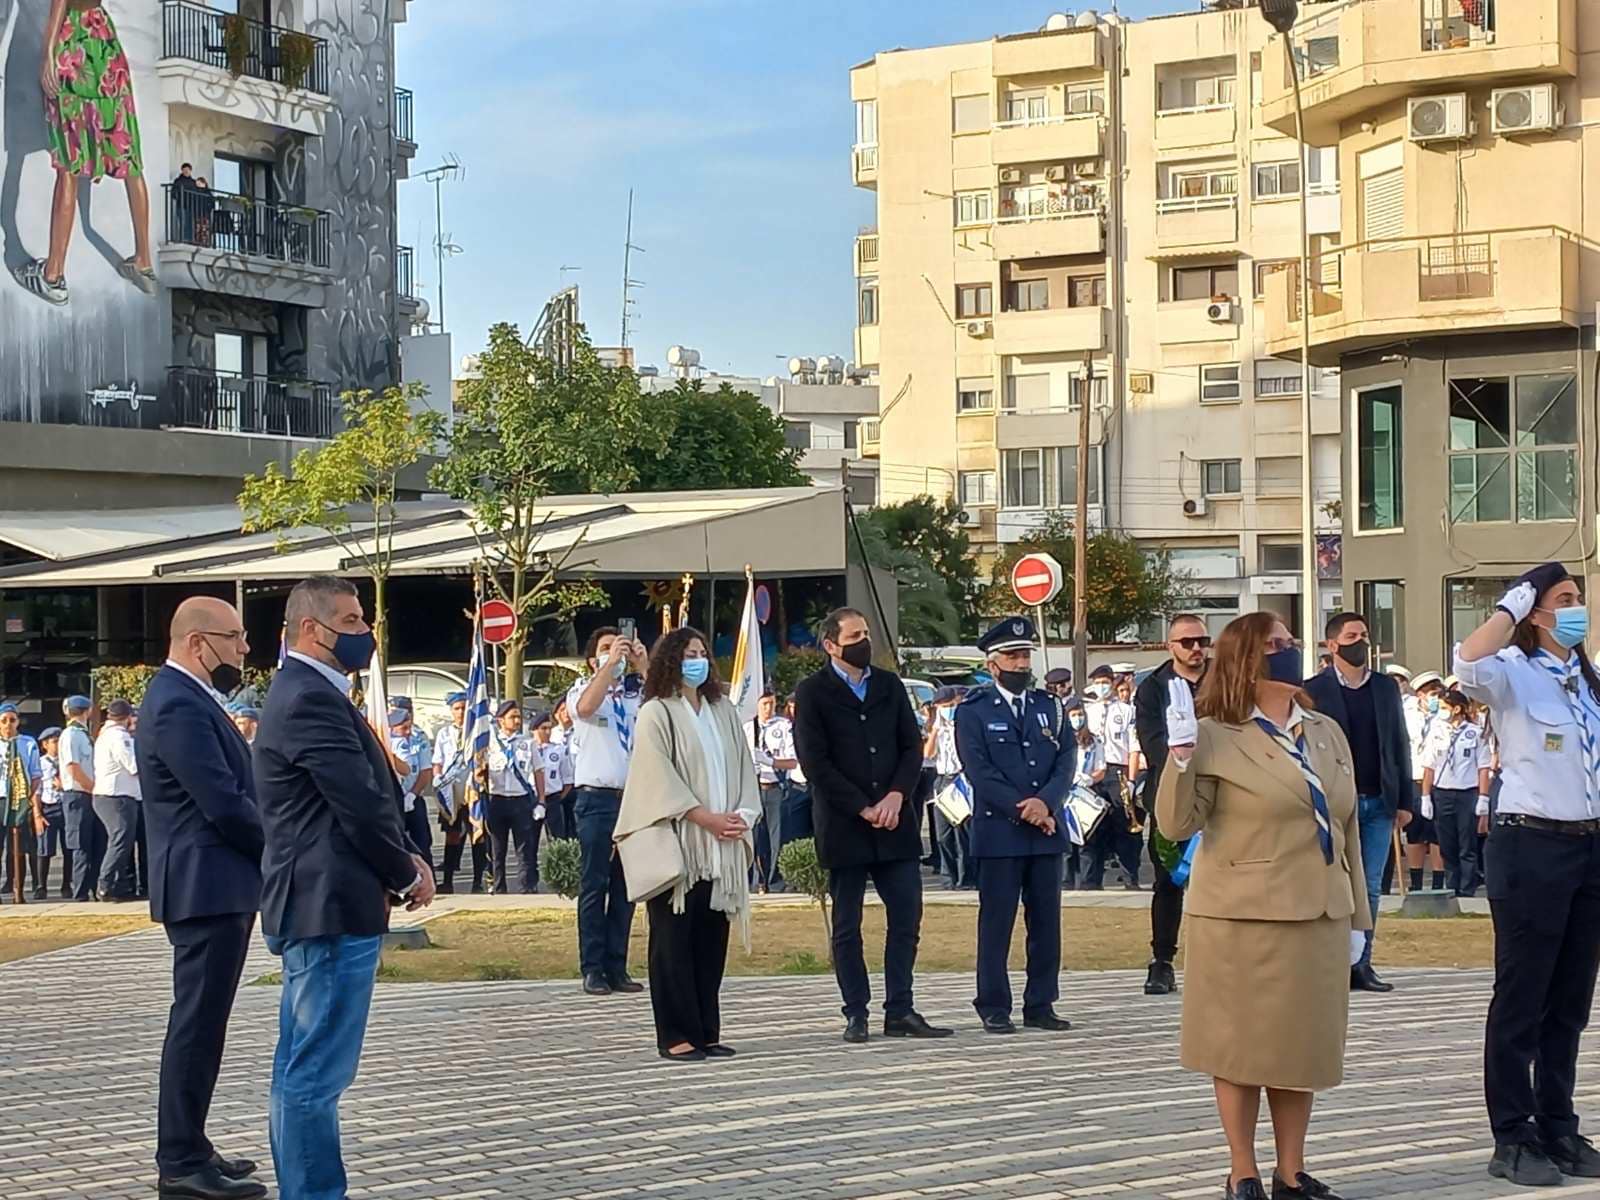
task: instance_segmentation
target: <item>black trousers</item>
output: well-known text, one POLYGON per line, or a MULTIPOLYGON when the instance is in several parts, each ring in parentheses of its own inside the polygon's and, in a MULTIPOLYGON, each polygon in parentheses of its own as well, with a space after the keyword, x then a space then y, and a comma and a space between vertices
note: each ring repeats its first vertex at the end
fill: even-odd
POLYGON ((184 1176, 209 1162, 214 1150, 204 1131, 223 1054, 227 1026, 242 974, 256 915, 252 913, 197 918, 167 924, 165 930, 174 949, 173 1000, 161 1058, 159 1079, 157 1165, 162 1176, 184 1176))
POLYGON ((1151 910, 1152 941, 1151 946, 1153 959, 1171 964, 1176 956, 1183 909, 1184 890, 1173 882, 1169 872, 1157 856, 1155 835, 1157 828, 1153 806, 1147 814, 1147 823, 1150 834, 1148 842, 1148 856, 1154 868, 1154 877, 1151 910))
POLYGON ((703 880, 688 891, 683 914, 672 912, 671 891, 648 900, 648 979, 658 1047, 662 1051, 686 1042, 702 1050, 720 1041, 720 991, 725 969, 730 928, 727 916, 710 908, 711 884, 703 880))
POLYGON ((418 851, 431 867, 433 863, 432 848, 432 826, 427 809, 425 797, 414 797, 413 808, 403 814, 403 823, 404 829, 418 851))
POLYGON ((463 817, 460 823, 461 838, 453 843, 447 840, 443 856, 444 893, 454 893, 454 874, 461 869, 464 852, 470 842, 473 879, 471 892, 478 893, 483 891, 484 874, 489 862, 489 839, 473 840, 470 823, 463 817))
POLYGON ((1458 896, 1469 897, 1474 895, 1480 881, 1479 842, 1476 811, 1477 789, 1444 789, 1435 787, 1432 792, 1435 813, 1434 822, 1441 854, 1445 866, 1447 886, 1458 896))
POLYGON ((1115 857, 1120 863, 1128 880, 1137 881, 1140 869, 1141 834, 1130 832, 1122 800, 1121 783, 1126 769, 1122 764, 1108 764, 1104 778, 1097 790, 1108 802, 1109 808, 1083 850, 1086 861, 1084 868, 1083 887, 1096 891, 1102 888, 1104 872, 1108 859, 1115 857))
POLYGON ((1026 935, 1026 983, 1023 1000, 1024 1016, 1041 1015, 1051 1010, 1058 997, 1061 950, 1061 898, 1063 858, 1061 854, 1016 857, 984 858, 976 859, 979 895, 977 946, 977 991, 974 1006, 981 1017, 1011 1015, 1013 998, 1007 964, 1019 899, 1022 906, 1026 935))
POLYGON ((918 858, 830 869, 829 886, 833 910, 832 946, 835 972, 843 1000, 842 1011, 846 1017, 866 1017, 871 997, 870 983, 865 963, 861 927, 866 884, 869 877, 886 910, 885 981, 885 1017, 904 1017, 913 1011, 913 976, 922 912, 921 862, 918 858))
POLYGON ((535 821, 533 815, 534 801, 526 795, 518 796, 492 795, 489 801, 487 821, 492 850, 493 878, 493 892, 503 895, 509 891, 507 872, 508 843, 514 839, 521 866, 521 892, 528 895, 537 892, 538 882, 537 855, 542 821, 535 821))
POLYGON ((1579 1129, 1573 1101, 1580 1036, 1588 1023, 1600 959, 1600 835, 1571 836, 1514 826, 1496 826, 1488 842, 1486 879, 1495 934, 1495 986, 1487 1018, 1485 1048, 1485 1095, 1496 1142, 1517 1143, 1574 1134, 1579 1129))

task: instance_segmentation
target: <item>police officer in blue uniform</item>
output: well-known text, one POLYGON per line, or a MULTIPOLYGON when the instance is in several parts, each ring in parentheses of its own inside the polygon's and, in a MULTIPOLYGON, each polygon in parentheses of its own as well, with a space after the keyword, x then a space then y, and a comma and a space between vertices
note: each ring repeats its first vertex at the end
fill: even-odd
POLYGON ((1057 1031, 1071 1028, 1052 1008, 1059 994, 1060 916, 1063 858, 1069 843, 1062 811, 1073 778, 1075 747, 1055 699, 1032 687, 1031 656, 1036 629, 1026 617, 1003 619, 978 642, 994 682, 971 690, 956 712, 956 742, 963 770, 972 791, 971 854, 977 866, 979 897, 976 1008, 988 1033, 1015 1033, 1007 959, 1020 896, 1027 933, 1027 982, 1022 1002, 1025 1027, 1057 1031))

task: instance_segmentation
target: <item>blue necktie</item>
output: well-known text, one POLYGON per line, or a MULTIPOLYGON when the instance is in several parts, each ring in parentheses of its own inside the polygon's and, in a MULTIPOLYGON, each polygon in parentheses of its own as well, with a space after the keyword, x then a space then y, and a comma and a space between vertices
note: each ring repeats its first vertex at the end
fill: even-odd
POLYGON ((1257 717, 1256 722, 1270 737, 1286 751, 1297 765, 1309 788, 1322 851, 1326 863, 1331 864, 1335 860, 1331 832, 1331 820, 1325 796, 1319 778, 1310 765, 1303 734, 1293 739, 1265 718, 1257 717))

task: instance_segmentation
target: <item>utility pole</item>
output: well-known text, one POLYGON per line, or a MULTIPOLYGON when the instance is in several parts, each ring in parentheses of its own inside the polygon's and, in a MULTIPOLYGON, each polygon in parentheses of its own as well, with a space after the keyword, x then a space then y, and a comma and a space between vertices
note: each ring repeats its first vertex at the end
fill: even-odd
POLYGON ((629 192, 624 253, 624 263, 622 287, 622 306, 619 344, 623 349, 629 345, 629 326, 632 290, 643 284, 631 278, 631 254, 635 251, 643 252, 643 248, 632 244, 632 225, 634 192, 631 187, 629 192))
POLYGON ((1081 688, 1087 678, 1088 641, 1086 587, 1088 530, 1087 525, 1090 419, 1093 359, 1092 354, 1085 352, 1084 369, 1080 385, 1078 443, 1076 449, 1077 474, 1076 485, 1076 513, 1074 521, 1074 615, 1073 674, 1075 685, 1081 688))

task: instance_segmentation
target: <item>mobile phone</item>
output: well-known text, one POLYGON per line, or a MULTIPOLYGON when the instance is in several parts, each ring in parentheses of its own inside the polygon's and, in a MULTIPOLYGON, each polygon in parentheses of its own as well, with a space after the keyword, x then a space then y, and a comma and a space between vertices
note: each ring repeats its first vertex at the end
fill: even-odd
POLYGON ((619 635, 622 639, 631 643, 637 640, 637 624, 635 618, 624 617, 618 620, 619 635))

